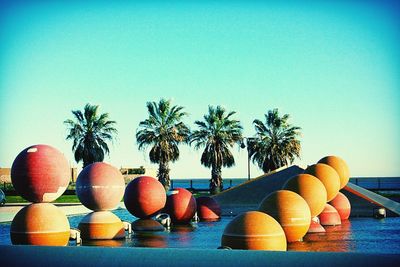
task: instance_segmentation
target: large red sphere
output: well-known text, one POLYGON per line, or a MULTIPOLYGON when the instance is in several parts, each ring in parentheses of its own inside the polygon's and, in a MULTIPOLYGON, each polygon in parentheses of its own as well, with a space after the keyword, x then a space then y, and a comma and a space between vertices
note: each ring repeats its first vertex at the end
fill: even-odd
POLYGON ((287 251, 287 243, 284 231, 278 222, 271 216, 262 212, 256 211, 250 211, 237 215, 232 221, 228 223, 224 230, 221 240, 221 245, 229 247, 233 249, 256 250, 287 251))
POLYGON ((170 216, 173 223, 188 223, 193 217, 196 211, 197 206, 196 205, 196 201, 192 194, 187 190, 183 188, 175 188, 167 198, 165 209, 170 216))
POLYGON ((217 201, 210 197, 199 197, 196 199, 197 211, 198 215, 200 219, 200 220, 209 221, 219 220, 221 215, 221 209, 217 201))
POLYGON ((328 204, 326 204, 324 209, 319 216, 320 222, 321 225, 326 226, 332 226, 339 225, 341 224, 341 220, 340 216, 337 211, 334 207, 328 204))
POLYGON ((163 186, 159 181, 152 177, 148 176, 141 176, 131 181, 127 186, 125 190, 124 201, 126 207, 129 212, 136 217, 141 218, 147 218, 155 214, 165 207, 166 199, 166 194, 165 190, 163 186))
POLYGON ((331 205, 337 210, 340 216, 341 220, 345 220, 349 218, 351 211, 351 206, 350 202, 346 196, 343 193, 339 192, 337 196, 331 201, 328 203, 331 205))
POLYGON ((34 245, 55 246, 65 246, 68 244, 70 233, 70 226, 67 218, 63 212, 54 205, 47 203, 35 203, 21 209, 14 218, 11 225, 10 232, 12 244, 34 245))
POLYGON ((25 199, 32 202, 50 202, 55 200, 64 193, 69 183, 71 176, 70 169, 67 161, 63 154, 53 147, 46 145, 33 145, 20 152, 14 161, 11 170, 11 180, 16 191, 25 199))
POLYGON ((113 209, 121 200, 124 194, 125 184, 122 174, 114 167, 106 163, 100 162, 96 162, 85 167, 78 176, 76 183, 76 193, 80 201, 88 208, 95 211, 113 209))

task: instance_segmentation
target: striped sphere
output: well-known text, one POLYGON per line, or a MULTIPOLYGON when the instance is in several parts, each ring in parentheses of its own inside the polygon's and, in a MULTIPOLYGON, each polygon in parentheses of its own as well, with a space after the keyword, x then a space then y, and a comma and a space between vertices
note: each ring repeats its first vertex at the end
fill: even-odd
POLYGON ((304 173, 312 175, 318 178, 324 185, 326 189, 327 193, 327 201, 331 201, 334 197, 335 198, 339 191, 340 187, 340 180, 339 176, 335 170, 330 166, 326 164, 321 163, 317 163, 307 167, 304 173))
POLYGON ((115 215, 109 211, 96 211, 91 213, 90 213, 83 217, 78 227, 81 232, 81 236, 83 240, 99 240, 120 239, 125 237, 125 231, 124 226, 121 220, 115 215))
POLYGON ((287 181, 283 187, 283 189, 289 190, 295 192, 305 199, 305 200, 309 206, 311 213, 311 217, 317 216, 321 213, 324 208, 327 201, 327 192, 324 185, 319 179, 314 176, 307 174, 300 174, 292 177, 287 181))
POLYGON ((319 216, 320 222, 321 225, 326 226, 331 226, 340 225, 341 223, 341 219, 339 214, 336 209, 332 206, 328 204, 326 204, 324 209, 319 216))
POLYGON ((342 158, 335 156, 326 156, 318 161, 318 163, 323 163, 328 165, 335 169, 338 174, 340 178, 340 189, 344 188, 347 184, 349 180, 350 176, 350 174, 349 169, 347 164, 342 158))
POLYGON ((337 210, 340 216, 341 220, 345 220, 349 218, 351 211, 351 206, 350 202, 346 196, 343 193, 339 192, 337 196, 332 200, 328 203, 331 205, 337 210))
POLYGON ((70 233, 70 226, 67 218, 63 212, 54 205, 47 203, 35 203, 22 208, 15 216, 11 225, 10 232, 12 244, 17 245, 29 245, 52 246, 65 246, 68 244, 70 233))
POLYGON ((283 251, 287 251, 287 243, 284 231, 278 222, 271 216, 259 211, 250 211, 238 215, 225 227, 221 241, 221 245, 234 249, 253 250, 262 250, 283 251))

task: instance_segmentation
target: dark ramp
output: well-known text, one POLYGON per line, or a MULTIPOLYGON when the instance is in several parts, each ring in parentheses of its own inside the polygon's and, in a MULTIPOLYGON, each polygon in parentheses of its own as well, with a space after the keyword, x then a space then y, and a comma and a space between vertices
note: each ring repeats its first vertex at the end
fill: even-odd
POLYGON ((222 215, 236 215, 242 212, 257 209, 259 204, 264 197, 270 193, 281 189, 287 180, 293 176, 304 172, 305 170, 295 165, 290 167, 263 175, 237 186, 231 188, 213 197, 221 205, 222 215))
POLYGON ((340 190, 347 196, 351 204, 351 217, 366 216, 373 216, 374 209, 381 207, 383 207, 392 212, 394 214, 387 214, 389 215, 400 216, 400 203, 394 201, 373 192, 351 183, 348 183, 344 190, 340 190))

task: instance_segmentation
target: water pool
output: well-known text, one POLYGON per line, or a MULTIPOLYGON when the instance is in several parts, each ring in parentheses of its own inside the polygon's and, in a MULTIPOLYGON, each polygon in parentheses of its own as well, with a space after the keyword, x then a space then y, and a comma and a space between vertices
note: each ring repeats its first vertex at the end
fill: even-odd
MULTIPOLYGON (((352 218, 338 226, 325 227, 327 233, 310 234, 306 235, 303 242, 296 242, 288 245, 288 250, 295 251, 320 251, 343 252, 359 252, 400 254, 400 217, 391 217, 386 219, 360 218, 352 218)), ((135 247, 154 247, 212 249, 217 249, 220 245, 220 241, 224 228, 232 219, 232 217, 222 217, 220 221, 214 222, 199 222, 186 225, 174 226, 169 231, 137 235, 137 234, 128 235, 125 240, 115 240, 83 242, 82 246, 112 246, 135 247)), ((9 232, 10 230, 10 223, 2 223, 0 226, 0 245, 10 245, 11 243, 9 232)), ((112 212, 125 221, 133 222, 136 218, 124 209, 117 209, 112 212)), ((71 227, 76 228, 84 215, 68 217, 71 227)), ((74 246, 74 242, 72 240, 69 245, 74 246)))

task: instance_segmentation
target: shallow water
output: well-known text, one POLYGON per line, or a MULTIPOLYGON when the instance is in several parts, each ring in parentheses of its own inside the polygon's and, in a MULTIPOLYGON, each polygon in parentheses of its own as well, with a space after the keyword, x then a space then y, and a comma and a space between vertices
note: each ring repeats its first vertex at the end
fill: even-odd
MULTIPOLYGON (((400 217, 393 217, 378 220, 371 218, 352 218, 338 226, 325 227, 327 233, 309 234, 305 236, 303 242, 296 242, 288 245, 288 250, 299 251, 363 252, 384 253, 400 253, 400 217)), ((142 235, 133 234, 128 236, 125 240, 112 240, 84 242, 83 245, 94 246, 152 247, 187 248, 214 249, 219 248, 221 236, 225 227, 232 219, 232 217, 222 217, 221 221, 213 222, 201 222, 172 227, 170 231, 161 232, 142 235)), ((10 223, 4 223, 0 225, 0 245, 11 245, 9 233, 10 229, 10 223)), ((131 222, 136 219, 124 209, 112 211, 123 220, 131 222)), ((78 216, 69 216, 70 226, 76 228, 84 215, 78 216)), ((75 245, 72 240, 69 245, 75 245)))

